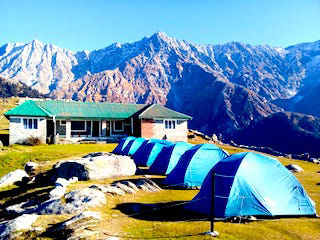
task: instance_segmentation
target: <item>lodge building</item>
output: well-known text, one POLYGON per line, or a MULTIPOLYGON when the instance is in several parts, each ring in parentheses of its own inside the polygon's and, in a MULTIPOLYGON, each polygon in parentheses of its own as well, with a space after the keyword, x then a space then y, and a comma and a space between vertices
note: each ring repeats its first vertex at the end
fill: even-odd
POLYGON ((44 144, 57 135, 58 139, 71 142, 87 141, 117 141, 118 139, 129 135, 139 137, 165 139, 172 141, 187 141, 188 121, 192 117, 157 104, 98 103, 90 102, 82 102, 55 100, 27 100, 20 105, 6 112, 5 117, 9 119, 10 125, 9 144, 24 143, 30 138, 34 137, 39 138, 44 144))

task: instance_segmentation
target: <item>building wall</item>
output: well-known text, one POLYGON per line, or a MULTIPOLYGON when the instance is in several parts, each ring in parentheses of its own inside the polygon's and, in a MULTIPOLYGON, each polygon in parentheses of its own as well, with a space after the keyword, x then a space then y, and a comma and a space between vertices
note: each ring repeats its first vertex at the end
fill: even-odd
POLYGON ((188 130, 187 121, 185 120, 177 120, 176 123, 176 128, 174 129, 166 129, 165 127, 164 120, 158 120, 142 119, 141 122, 141 137, 148 138, 166 139, 170 141, 187 141, 187 136, 188 130))
POLYGON ((9 144, 14 144, 19 143, 17 144, 26 143, 29 137, 36 137, 40 139, 42 143, 46 143, 46 118, 34 117, 31 119, 38 119, 38 129, 25 129, 23 123, 23 119, 25 118, 29 119, 31 118, 23 117, 10 117, 10 129, 9 140, 9 144))

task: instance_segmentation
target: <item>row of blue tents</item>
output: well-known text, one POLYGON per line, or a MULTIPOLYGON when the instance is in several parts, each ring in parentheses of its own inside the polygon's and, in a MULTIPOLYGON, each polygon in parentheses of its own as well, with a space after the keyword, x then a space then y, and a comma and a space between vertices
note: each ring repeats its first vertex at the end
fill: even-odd
POLYGON ((315 205, 294 175, 289 171, 276 159, 259 154, 249 152, 245 153, 240 153, 229 156, 227 152, 212 144, 202 144, 194 145, 182 142, 174 143, 168 141, 153 139, 147 140, 142 138, 128 137, 121 140, 118 146, 114 149, 113 153, 132 156, 135 163, 140 166, 149 166, 149 174, 163 175, 167 176, 162 183, 169 186, 177 186, 190 188, 202 186, 200 190, 193 200, 188 203, 185 208, 192 211, 210 215, 213 211, 215 217, 224 218, 235 216, 261 215, 266 216, 297 215, 316 215, 315 205), (215 207, 213 209, 212 202, 214 202, 215 207), (214 194, 212 194, 213 188, 214 183, 214 194))

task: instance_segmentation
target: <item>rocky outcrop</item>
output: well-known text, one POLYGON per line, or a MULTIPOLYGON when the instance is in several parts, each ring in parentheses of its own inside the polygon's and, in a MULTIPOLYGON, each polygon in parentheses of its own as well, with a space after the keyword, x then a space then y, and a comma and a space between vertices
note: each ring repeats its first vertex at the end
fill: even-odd
POLYGON ((65 203, 63 203, 61 199, 51 199, 41 204, 35 209, 32 212, 39 214, 69 214, 78 213, 88 208, 92 207, 101 206, 106 204, 106 198, 103 192, 92 188, 84 188, 82 189, 78 189, 70 192, 64 195, 65 203))
POLYGON ((136 167, 133 161, 130 157, 124 156, 115 155, 110 153, 100 153, 102 154, 90 155, 84 157, 73 160, 62 161, 55 165, 53 169, 56 178, 60 178, 69 179, 76 176, 79 180, 94 180, 105 179, 114 177, 127 176, 134 175, 136 171, 136 167))
POLYGON ((293 172, 303 172, 304 170, 298 165, 294 164, 290 164, 284 167, 288 168, 287 169, 293 172))
POLYGON ((11 172, 7 174, 0 178, 0 188, 15 184, 15 183, 20 182, 25 180, 23 179, 29 179, 29 175, 23 170, 19 169, 16 170, 11 172))
POLYGON ((42 235, 51 237, 56 237, 60 239, 82 239, 95 238, 95 236, 99 234, 99 232, 91 230, 90 227, 94 227, 94 226, 97 222, 101 221, 101 217, 99 213, 90 211, 85 211, 63 222, 54 225, 47 230, 47 231, 42 235))
POLYGON ((7 221, 0 223, 0 239, 10 239, 16 231, 22 230, 26 230, 30 229, 33 223, 37 220, 38 216, 39 215, 28 214, 24 214, 12 220, 7 221))

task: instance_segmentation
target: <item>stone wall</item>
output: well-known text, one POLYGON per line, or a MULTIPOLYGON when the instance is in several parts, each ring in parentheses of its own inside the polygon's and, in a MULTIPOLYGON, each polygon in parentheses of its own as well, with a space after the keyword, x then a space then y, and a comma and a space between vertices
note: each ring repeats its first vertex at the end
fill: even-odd
POLYGON ((14 144, 19 143, 17 144, 26 143, 28 139, 28 138, 32 137, 40 139, 42 143, 46 143, 46 127, 47 127, 45 118, 38 117, 34 117, 31 119, 38 119, 38 129, 25 129, 23 123, 23 119, 25 118, 29 119, 31 118, 23 117, 10 117, 10 125, 9 140, 9 144, 14 144))
POLYGON ((141 124, 141 136, 145 138, 149 138, 166 139, 170 141, 187 141, 187 135, 188 131, 187 122, 186 120, 178 120, 176 123, 176 128, 174 129, 166 129, 165 127, 164 120, 156 120, 142 119, 141 124))

